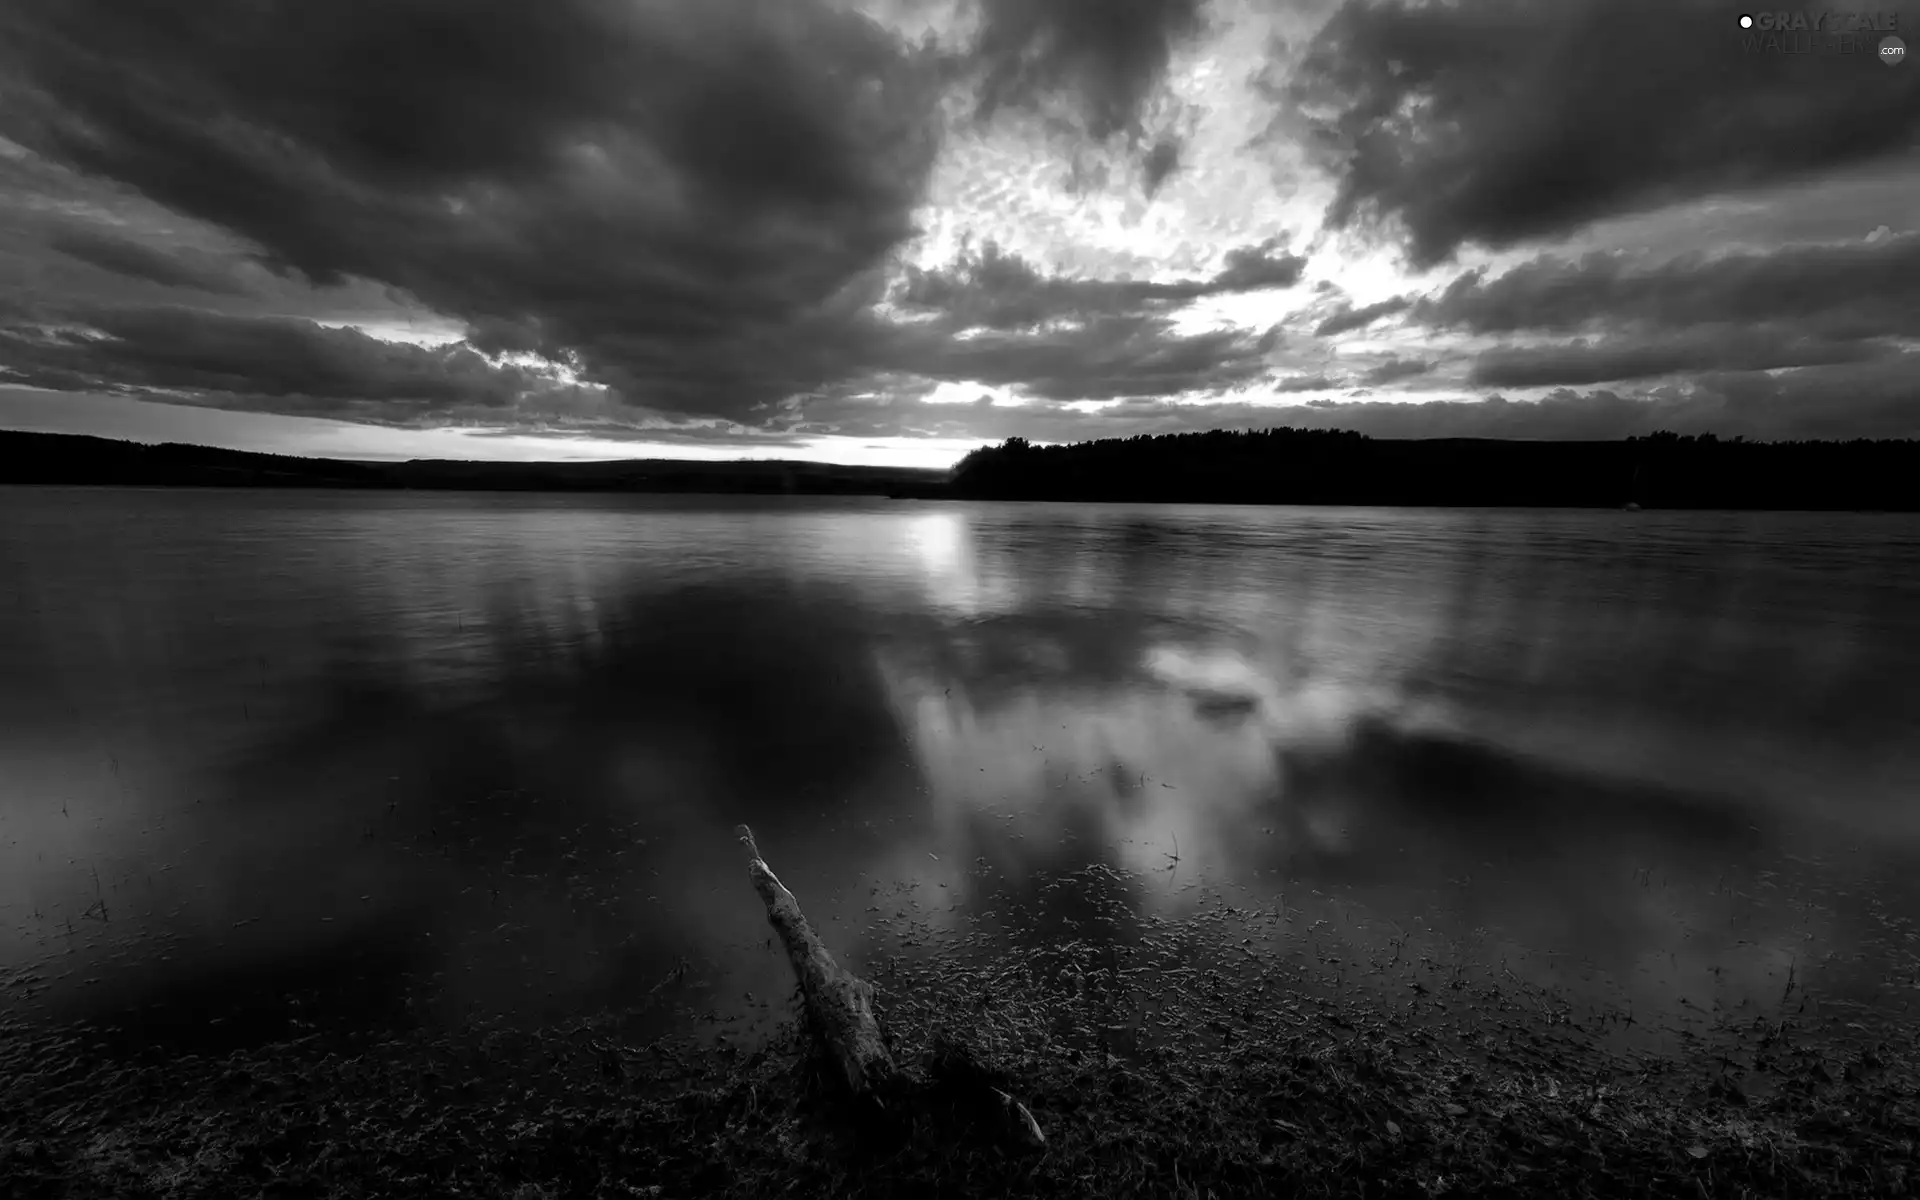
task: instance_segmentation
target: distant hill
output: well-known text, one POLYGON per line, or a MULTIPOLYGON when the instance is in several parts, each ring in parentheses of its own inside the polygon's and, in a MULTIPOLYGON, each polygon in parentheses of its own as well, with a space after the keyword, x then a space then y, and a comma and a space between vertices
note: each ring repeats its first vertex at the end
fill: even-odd
POLYGON ((1612 442, 1533 442, 1474 439, 1384 440, 1349 432, 1282 428, 1250 432, 1218 431, 1036 446, 1017 438, 972 452, 952 471, 780 461, 699 462, 680 460, 532 463, 419 460, 391 463, 304 458, 176 444, 149 445, 85 436, 0 431, 0 484, 388 488, 443 490, 882 495, 898 498, 1350 505, 1610 507, 1920 511, 1920 440, 1762 443, 1662 433, 1612 442))
POLYGON ((1920 511, 1920 440, 1764 443, 1662 433, 1612 442, 1537 442, 1471 439, 1381 440, 1350 432, 1282 428, 1251 432, 1216 431, 1035 447, 1018 438, 970 453, 954 470, 952 495, 980 499, 1348 505, 1612 507, 1920 511))
POLYGON ((500 462, 420 460, 392 463, 323 459, 237 451, 174 443, 151 445, 88 436, 0 431, 0 484, 374 488, 473 490, 879 495, 940 492, 949 474, 944 470, 850 466, 794 461, 701 462, 681 460, 632 460, 601 462, 500 462))

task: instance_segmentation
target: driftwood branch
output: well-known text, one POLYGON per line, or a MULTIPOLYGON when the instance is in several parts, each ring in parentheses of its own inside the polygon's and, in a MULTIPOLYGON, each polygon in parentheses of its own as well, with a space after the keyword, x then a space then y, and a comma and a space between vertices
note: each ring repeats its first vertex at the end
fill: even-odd
MULTIPOLYGON (((900 1068, 884 1041, 873 1009, 874 987, 839 965, 804 916, 796 899, 765 862, 748 827, 740 824, 735 832, 750 854, 749 875, 798 978, 809 1023, 852 1096, 888 1110, 890 1099, 899 1098, 903 1109, 927 1098, 928 1086, 900 1068)), ((1046 1140, 1030 1110, 1010 1094, 975 1074, 963 1050, 950 1044, 935 1060, 938 1075, 965 1094, 971 1107, 989 1111, 999 1139, 1027 1152, 1045 1149, 1046 1140)))
POLYGON ((782 941, 800 984, 809 1020, 852 1095, 879 1102, 901 1082, 901 1073, 883 1040, 872 1007, 874 988, 839 965, 806 919, 792 893, 786 889, 761 856, 748 826, 740 825, 736 832, 750 853, 749 876, 766 907, 769 921, 782 941))

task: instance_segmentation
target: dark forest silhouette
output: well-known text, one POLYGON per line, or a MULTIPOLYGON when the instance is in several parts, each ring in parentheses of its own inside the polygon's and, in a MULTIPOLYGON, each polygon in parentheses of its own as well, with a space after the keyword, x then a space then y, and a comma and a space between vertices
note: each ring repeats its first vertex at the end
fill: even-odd
POLYGON ((1663 432, 1612 442, 1545 442, 1480 439, 1384 440, 1352 432, 1278 428, 1251 432, 1215 431, 1036 446, 1018 438, 968 454, 954 470, 951 493, 964 498, 1160 502, 1510 506, 1920 510, 1920 440, 1759 442, 1663 432))
POLYGON ((398 488, 445 490, 884 495, 912 499, 989 499, 1197 503, 1615 507, 1920 511, 1920 440, 1758 442, 1662 432, 1621 441, 1391 440, 1356 433, 1285 428, 1158 435, 1044 446, 1018 438, 970 452, 952 471, 835 465, 811 462, 644 460, 530 463, 428 460, 388 463, 305 458, 174 444, 152 445, 73 435, 0 431, 0 484, 398 488))

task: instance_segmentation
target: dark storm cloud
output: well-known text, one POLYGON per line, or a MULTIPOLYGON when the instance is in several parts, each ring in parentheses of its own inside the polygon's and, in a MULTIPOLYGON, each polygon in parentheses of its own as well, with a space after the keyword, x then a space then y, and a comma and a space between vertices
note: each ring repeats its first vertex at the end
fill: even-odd
POLYGON ((1142 160, 1143 190, 1150 197, 1157 193, 1162 184, 1178 170, 1181 162, 1181 142, 1173 137, 1165 137, 1156 141, 1142 160))
POLYGON ((0 131, 25 145, 252 241, 265 262, 325 284, 356 276, 400 287, 437 311, 481 323, 493 344, 539 348, 654 409, 725 415, 839 377, 868 327, 853 319, 875 295, 888 252, 908 235, 934 153, 937 73, 926 55, 828 0, 547 0, 344 0, 319 6, 262 0, 22 0, 0 15, 0 131))
MULTIPOLYGON (((1012 435, 1053 442, 1214 429, 1310 428, 1350 429, 1385 438, 1483 437, 1546 440, 1613 440, 1665 430, 1757 438, 1920 437, 1920 352, 1897 358, 1789 371, 1713 373, 1644 394, 1561 388, 1536 401, 1464 398, 1415 403, 1331 399, 1284 405, 1239 402, 1185 403, 1156 398, 1135 399, 1087 413, 1057 405, 987 406, 929 406, 917 429, 927 435, 997 441, 1012 435)), ((862 414, 845 414, 857 426, 862 414)))
POLYGON ((1751 371, 1863 361, 1890 353, 1891 349, 1872 342, 1829 340, 1799 336, 1785 330, 1739 326, 1710 326, 1667 335, 1632 335, 1538 347, 1500 347, 1476 356, 1469 378, 1474 385, 1520 388, 1640 379, 1686 372, 1742 370, 1751 371))
MULTIPOLYGON (((1279 347, 1280 331, 1219 330, 1177 333, 1169 314, 1173 307, 1202 298, 1292 286, 1298 282, 1307 262, 1272 240, 1228 252, 1221 269, 1209 278, 1165 281, 1083 279, 1049 274, 991 242, 939 269, 908 268, 891 301, 908 320, 879 326, 871 370, 898 381, 967 382, 1022 389, 1026 395, 1059 401, 1102 400, 1195 392, 1216 393, 1264 380, 1269 374, 1268 356, 1279 347)), ((855 380, 848 389, 866 391, 872 380, 855 380)))
POLYGON ((1295 376, 1274 380, 1270 386, 1274 392, 1286 394, 1316 391, 1330 391, 1342 386, 1339 382, 1330 378, 1323 373, 1309 376, 1295 376))
POLYGON ((1084 279, 1046 274, 1020 256, 1002 251, 995 242, 987 242, 978 254, 964 253, 948 267, 933 269, 909 268, 893 300, 901 309, 918 314, 938 314, 955 330, 977 328, 1008 330, 1035 327, 1051 321, 1147 313, 1210 296, 1292 286, 1298 282, 1308 260, 1286 252, 1275 239, 1230 251, 1221 270, 1210 278, 1166 282, 1084 279))
POLYGON ((1366 402, 1313 405, 1316 415, 1289 415, 1285 423, 1356 429, 1382 438, 1479 437, 1542 440, 1616 440, 1666 429, 1768 440, 1835 436, 1906 437, 1920 435, 1920 392, 1911 374, 1916 364, 1880 362, 1790 371, 1777 378, 1760 372, 1707 376, 1639 396, 1610 389, 1583 391, 1561 388, 1536 401, 1518 401, 1499 396, 1408 404, 1366 402))
POLYGON ((1396 356, 1364 372, 1361 377, 1365 383, 1377 385, 1384 384, 1425 374, 1432 370, 1433 364, 1425 361, 1403 359, 1396 356))
POLYGON ((985 119, 1006 108, 1040 112, 1048 101, 1065 101, 1094 139, 1103 140, 1121 132, 1137 133, 1140 109, 1163 78, 1175 46, 1202 31, 1204 0, 979 0, 981 24, 969 58, 979 84, 978 112, 985 119))
MULTIPOLYGON (((1609 393, 1567 394, 1538 402, 1459 399, 1416 404, 1373 401, 1318 401, 1307 404, 1275 405, 1237 401, 1181 402, 1137 397, 1089 413, 1054 405, 1030 404, 1012 407, 930 406, 916 430, 924 435, 995 442, 1014 435, 1046 443, 1153 434, 1290 427, 1355 430, 1382 437, 1429 437, 1616 438, 1674 425, 1681 406, 1630 399, 1609 393)), ((879 413, 834 413, 819 429, 850 435, 887 432, 897 426, 879 413)), ((1704 400, 1697 407, 1717 409, 1716 401, 1704 400)))
POLYGON ((1407 310, 1411 302, 1405 297, 1395 297, 1356 308, 1346 306, 1320 323, 1314 331, 1317 336, 1325 337, 1364 328, 1380 318, 1407 310))
POLYGON ((50 239, 50 245, 65 255, 118 275, 166 286, 232 296, 246 295, 246 291, 226 267, 158 249, 141 243, 83 228, 60 231, 50 239))
POLYGON ((957 338, 941 328, 913 331, 902 336, 890 365, 900 373, 927 379, 1021 388, 1027 395, 1058 401, 1091 401, 1225 391, 1267 378, 1270 339, 1240 329, 1180 335, 1173 332, 1166 318, 1141 314, 1096 315, 1070 327, 1035 329, 991 329, 976 336, 957 338))
POLYGON ((1689 390, 1693 401, 1717 404, 1717 411, 1701 412, 1693 423, 1702 430, 1713 429, 1771 439, 1806 438, 1826 439, 1920 437, 1920 351, 1827 368, 1813 367, 1774 374, 1759 372, 1708 374, 1693 379, 1689 390))
POLYGON ((1920 335, 1920 233, 1845 244, 1792 246, 1763 253, 1738 253, 1710 259, 1693 254, 1644 266, 1621 254, 1592 254, 1576 260, 1553 257, 1536 258, 1489 280, 1482 271, 1464 273, 1433 299, 1420 301, 1414 315, 1427 323, 1499 334, 1524 330, 1573 331, 1591 325, 1649 324, 1668 328, 1726 322, 1785 322, 1800 333, 1844 337, 1920 335))
POLYGON ((1287 253, 1280 238, 1270 238, 1258 245, 1235 248, 1227 253, 1224 267, 1209 283, 1209 294, 1291 287, 1299 282, 1307 261, 1304 257, 1287 253))
POLYGON ((1191 429, 1260 427, 1266 423, 1263 414, 1275 411, 1239 401, 1176 402, 1159 396, 1125 397, 1092 412, 1066 406, 1067 402, 1042 400, 1007 407, 989 403, 880 406, 837 399, 808 405, 807 433, 846 436, 886 436, 904 432, 916 436, 997 441, 1013 435, 1040 441, 1064 442, 1141 433, 1182 431, 1191 429))
POLYGON ((352 329, 332 328, 297 319, 225 316, 186 308, 104 308, 71 315, 71 323, 56 328, 0 328, 0 363, 12 369, 11 382, 76 390, 124 390, 195 394, 203 401, 303 413, 331 413, 393 420, 477 408, 509 409, 530 391, 558 387, 551 379, 523 369, 497 367, 464 344, 435 348, 385 342, 352 329))
MULTIPOLYGON (((1308 136, 1337 175, 1340 190, 1326 217, 1336 228, 1359 220, 1398 219, 1414 264, 1433 265, 1468 241, 1496 248, 1574 230, 1597 217, 1908 152, 1920 133, 1920 72, 1878 69, 1868 55, 1748 54, 1728 6, 1720 0, 1477 0, 1450 4, 1347 0, 1315 39, 1284 89, 1288 104, 1277 127, 1308 136)), ((1920 26, 1920 10, 1901 0, 1877 6, 1920 26)))

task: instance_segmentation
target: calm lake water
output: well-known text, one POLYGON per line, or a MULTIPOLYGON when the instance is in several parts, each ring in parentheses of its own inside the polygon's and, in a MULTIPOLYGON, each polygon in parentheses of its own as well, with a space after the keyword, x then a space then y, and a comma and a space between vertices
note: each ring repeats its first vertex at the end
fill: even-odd
MULTIPOLYGON (((1911 516, 925 504, 883 501, 6 488, 0 506, 0 1006, 34 1021, 84 1018, 138 1039, 250 1040, 337 1022, 444 1021, 477 1011, 548 1022, 631 1002, 671 977, 667 1025, 695 1010, 736 1029, 782 1012, 792 977, 774 951, 732 827, 749 822, 773 866, 856 969, 904 947, 877 919, 910 913, 925 934, 984 928, 1064 875, 1099 863, 1146 881, 1128 901, 1161 918, 1223 905, 1274 913, 1263 935, 1284 952, 1339 965, 1393 959, 1514 976, 1669 1032, 1720 1015, 1806 1006, 1896 1021, 1920 991, 1913 967, 1920 886, 1920 521, 1911 516)), ((1355 969, 1352 986, 1405 989, 1405 981, 1355 969)), ((1006 941, 1067 936, 1030 922, 1006 941)))

